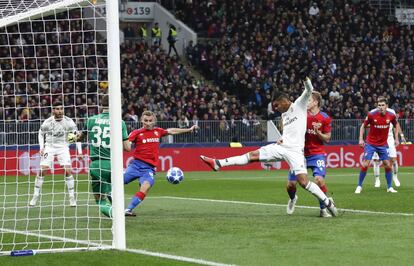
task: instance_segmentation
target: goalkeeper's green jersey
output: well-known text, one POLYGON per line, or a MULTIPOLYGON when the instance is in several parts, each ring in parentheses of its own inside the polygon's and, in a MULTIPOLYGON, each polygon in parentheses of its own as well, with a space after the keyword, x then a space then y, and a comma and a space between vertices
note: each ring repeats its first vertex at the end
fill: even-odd
MULTIPOLYGON (((97 159, 110 160, 110 121, 108 112, 103 112, 103 113, 90 117, 87 121, 86 128, 88 136, 88 140, 90 145, 90 156, 91 160, 99 160, 97 159)), ((125 122, 122 120, 122 137, 123 141, 128 140, 128 135, 125 122)))

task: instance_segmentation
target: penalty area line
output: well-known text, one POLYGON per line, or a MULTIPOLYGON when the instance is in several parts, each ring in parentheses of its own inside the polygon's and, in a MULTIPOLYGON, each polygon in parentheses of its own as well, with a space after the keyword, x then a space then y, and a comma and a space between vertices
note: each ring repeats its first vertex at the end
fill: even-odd
POLYGON ((202 265, 219 266, 232 266, 235 264, 226 264, 215 262, 205 260, 201 259, 187 257, 174 255, 166 254, 165 253, 153 252, 140 249, 126 249, 126 251, 133 253, 150 256, 169 259, 179 261, 193 263, 202 265))
MULTIPOLYGON (((238 204, 243 205, 251 205, 266 206, 281 207, 286 208, 286 205, 281 204, 267 203, 251 202, 243 201, 221 200, 214 199, 192 198, 183 197, 163 196, 150 197, 152 198, 157 199, 166 199, 196 201, 210 202, 221 203, 238 204)), ((386 212, 374 211, 362 210, 348 209, 338 208, 339 211, 354 213, 366 214, 379 215, 400 216, 404 216, 413 217, 414 213, 400 213, 386 212)), ((309 209, 319 209, 319 207, 305 206, 296 205, 296 208, 309 209)))

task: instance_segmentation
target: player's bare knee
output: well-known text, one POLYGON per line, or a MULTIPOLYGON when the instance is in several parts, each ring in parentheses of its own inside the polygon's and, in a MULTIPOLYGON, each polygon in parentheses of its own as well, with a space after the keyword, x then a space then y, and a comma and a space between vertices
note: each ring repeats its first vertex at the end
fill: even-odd
POLYGON ((383 162, 384 168, 390 168, 391 166, 391 164, 389 160, 384 160, 383 162))
POLYGON ((292 189, 296 187, 296 183, 298 182, 294 181, 288 181, 287 184, 287 189, 292 189))
POLYGON ((305 187, 307 186, 309 181, 306 174, 298 174, 297 177, 297 181, 303 188, 307 188, 305 187))
POLYGON ((253 151, 252 151, 247 154, 249 158, 250 163, 251 162, 255 161, 259 161, 260 157, 260 153, 259 150, 255 150, 253 151))
POLYGON ((325 184, 324 179, 322 176, 315 176, 315 183, 319 186, 323 186, 325 184))

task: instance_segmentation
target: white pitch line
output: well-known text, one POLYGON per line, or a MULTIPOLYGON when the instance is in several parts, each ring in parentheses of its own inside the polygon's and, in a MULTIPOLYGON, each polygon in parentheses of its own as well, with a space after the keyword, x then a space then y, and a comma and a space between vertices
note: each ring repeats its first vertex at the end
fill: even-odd
MULTIPOLYGON (((30 231, 24 231, 8 229, 4 228, 0 228, 0 232, 9 233, 19 234, 24 235, 45 238, 58 241, 74 243, 85 245, 87 247, 73 248, 61 248, 54 250, 35 250, 39 253, 57 252, 72 251, 76 251, 76 249, 82 250, 95 250, 114 249, 111 245, 96 243, 84 240, 78 240, 69 238, 47 235, 48 234, 37 233, 30 231)), ((219 266, 234 266, 231 264, 226 264, 209 261, 201 259, 179 256, 156 252, 153 252, 140 249, 126 249, 126 251, 133 253, 156 257, 164 258, 174 260, 186 262, 194 263, 202 265, 219 266)), ((0 252, 0 255, 7 255, 11 252, 7 251, 8 252, 0 252)))
MULTIPOLYGON (((287 179, 287 173, 285 176, 278 174, 274 176, 255 176, 235 177, 223 177, 225 178, 217 177, 211 177, 211 176, 203 178, 188 178, 188 180, 195 181, 217 180, 246 180, 267 179, 287 179)), ((357 177, 359 173, 356 173, 352 174, 327 174, 328 181, 330 177, 349 177, 351 176, 357 178, 357 177)), ((397 175, 411 175, 414 173, 400 173, 397 175)), ((312 178, 310 174, 309 176, 312 178)))
POLYGON ((126 249, 126 251, 133 253, 163 258, 180 261, 194 263, 202 265, 219 266, 232 266, 235 264, 226 264, 209 261, 201 259, 179 256, 156 252, 153 252, 140 249, 126 249))
MULTIPOLYGON (((155 196, 157 197, 152 197, 150 198, 159 199, 174 199, 178 200, 201 201, 208 202, 225 203, 236 204, 247 205, 270 206, 277 207, 281 207, 286 208, 286 205, 280 204, 267 203, 251 202, 242 201, 220 200, 214 199, 192 198, 181 197, 165 196, 155 196)), ((338 208, 338 210, 345 212, 359 213, 364 214, 384 215, 399 216, 406 216, 410 217, 414 216, 414 213, 400 213, 386 212, 372 211, 364 210, 344 209, 338 208)), ((309 209, 319 209, 319 207, 305 206, 296 205, 296 208, 309 209)))

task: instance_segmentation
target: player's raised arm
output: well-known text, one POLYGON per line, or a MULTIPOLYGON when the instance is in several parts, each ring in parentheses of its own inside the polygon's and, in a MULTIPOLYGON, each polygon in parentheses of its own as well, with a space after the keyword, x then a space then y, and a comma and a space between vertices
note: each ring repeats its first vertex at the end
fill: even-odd
POLYGON ((193 125, 192 127, 184 129, 180 128, 169 128, 167 129, 168 133, 168 134, 173 135, 185 133, 192 132, 200 128, 196 125, 193 125))
POLYGON ((298 104, 298 105, 303 107, 306 108, 310 97, 311 97, 313 89, 313 86, 309 78, 307 76, 303 83, 305 88, 305 89, 301 95, 296 101, 298 104))

